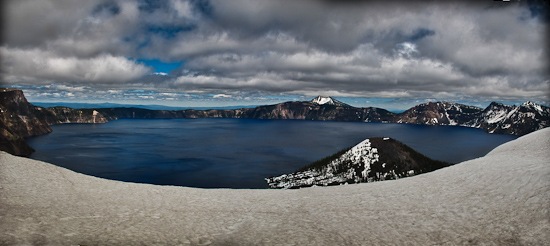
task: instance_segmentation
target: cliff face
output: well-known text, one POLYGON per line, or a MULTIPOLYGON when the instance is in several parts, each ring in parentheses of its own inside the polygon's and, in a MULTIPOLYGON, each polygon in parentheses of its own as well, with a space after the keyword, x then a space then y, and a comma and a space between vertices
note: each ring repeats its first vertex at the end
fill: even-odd
POLYGON ((243 114, 243 109, 231 110, 194 110, 190 109, 186 110, 154 110, 139 108, 129 107, 123 107, 121 108, 106 108, 96 109, 106 120, 129 119, 159 119, 196 118, 241 118, 243 114))
POLYGON ((358 108, 343 104, 328 104, 330 103, 321 104, 306 101, 304 102, 289 102, 273 105, 261 106, 251 109, 242 109, 244 110, 242 118, 273 119, 292 119, 315 120, 353 121, 378 122, 389 121, 396 115, 384 109, 368 107, 370 108, 358 108))
POLYGON ((36 116, 42 114, 43 109, 29 104, 21 90, 0 89, 0 149, 16 155, 27 156, 33 152, 32 148, 25 143, 24 138, 32 136, 45 134, 51 132, 52 130, 48 123, 43 118, 36 116))
POLYGON ((400 114, 393 120, 398 123, 426 124, 427 125, 464 125, 480 116, 481 112, 481 108, 454 103, 444 102, 430 102, 415 106, 400 114))
POLYGON ((38 116, 44 115, 43 108, 36 107, 29 103, 21 90, 0 89, 0 112, 2 121, 8 130, 22 137, 26 137, 44 134, 51 132, 51 129, 49 125, 43 118, 38 116))
POLYGON ((105 117, 98 111, 94 109, 75 109, 64 107, 54 107, 52 108, 41 108, 41 112, 44 113, 40 116, 43 118, 51 125, 55 124, 74 123, 86 123, 90 124, 99 123, 105 123, 109 120, 105 117))
POLYGON ((0 89, 0 149, 15 155, 24 156, 28 156, 34 151, 26 143, 24 138, 46 134, 52 131, 50 125, 66 123, 104 123, 108 121, 102 114, 95 110, 91 109, 73 109, 64 107, 44 108, 35 106, 29 103, 21 90, 7 89, 0 89))
POLYGON ((526 102, 519 106, 512 106, 504 105, 499 103, 493 102, 485 109, 480 113, 480 117, 469 123, 470 126, 485 129, 491 133, 504 133, 516 135, 524 135, 537 130, 550 126, 550 108, 530 102, 526 102))
POLYGON ((400 123, 435 125, 454 125, 478 128, 483 129, 491 133, 496 133, 518 135, 524 135, 546 127, 550 126, 550 108, 545 106, 536 104, 531 102, 527 102, 518 106, 510 106, 499 103, 493 102, 485 109, 459 104, 446 102, 431 102, 418 105, 394 117, 393 122, 400 123))
POLYGON ((379 122, 392 120, 395 114, 383 109, 375 108, 356 108, 348 105, 320 104, 309 102, 285 102, 280 104, 260 106, 253 108, 247 108, 232 110, 191 110, 193 109, 175 111, 173 110, 152 110, 137 108, 117 108, 95 109, 99 112, 108 120, 123 119, 151 119, 174 118, 239 118, 262 119, 290 119, 313 120, 355 121, 379 122))

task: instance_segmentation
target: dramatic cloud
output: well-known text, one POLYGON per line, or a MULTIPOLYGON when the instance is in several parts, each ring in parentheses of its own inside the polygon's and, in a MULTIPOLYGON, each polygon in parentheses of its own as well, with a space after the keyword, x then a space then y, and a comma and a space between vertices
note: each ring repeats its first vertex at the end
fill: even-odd
POLYGON ((2 72, 9 74, 8 80, 19 82, 32 81, 40 84, 40 80, 85 83, 93 83, 108 84, 127 81, 140 78, 150 72, 149 68, 122 57, 116 57, 109 54, 105 54, 90 58, 80 58, 72 56, 61 56, 57 55, 52 52, 35 49, 11 49, 0 47, 0 53, 3 57, 1 65, 2 72))
MULTIPOLYGON (((3 34, 0 50, 2 82, 12 86, 52 85, 55 89, 61 85, 93 91, 115 91, 134 94, 135 98, 176 101, 197 96, 206 100, 232 100, 277 97, 313 96, 319 94, 348 97, 415 98, 451 100, 485 98, 496 100, 534 100, 548 104, 550 89, 548 51, 545 45, 548 27, 547 4, 535 2, 434 2, 367 1, 363 2, 306 0, 302 1, 202 0, 180 0, 160 1, 138 0, 43 1, 21 0, 5 2, 3 34), (174 69, 161 68, 163 63, 180 65, 174 69), (142 90, 153 92, 143 95, 142 90)), ((105 93, 107 99, 115 97, 113 93, 105 93)))

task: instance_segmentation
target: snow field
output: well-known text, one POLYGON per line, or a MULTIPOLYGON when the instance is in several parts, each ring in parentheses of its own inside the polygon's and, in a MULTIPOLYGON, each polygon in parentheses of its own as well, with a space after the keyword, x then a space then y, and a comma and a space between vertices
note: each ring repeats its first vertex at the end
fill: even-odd
POLYGON ((0 153, 0 245, 154 245, 350 245, 448 245, 467 244, 504 245, 546 245, 550 240, 550 219, 549 215, 550 193, 550 128, 545 128, 498 147, 483 157, 424 174, 400 180, 331 187, 320 189, 313 188, 294 190, 253 190, 203 189, 128 183, 101 179, 80 174, 46 163, 0 153))

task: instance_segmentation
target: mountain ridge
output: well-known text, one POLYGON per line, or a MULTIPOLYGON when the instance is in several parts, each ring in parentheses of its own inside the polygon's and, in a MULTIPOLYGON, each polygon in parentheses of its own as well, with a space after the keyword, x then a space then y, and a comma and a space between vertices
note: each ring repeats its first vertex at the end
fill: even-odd
POLYGON ((25 97, 23 91, 15 89, 0 89, 0 144, 0 149, 16 155, 27 156, 32 153, 32 148, 25 143, 24 138, 46 134, 51 131, 50 125, 69 123, 104 123, 119 119, 162 119, 185 118, 240 118, 263 119, 288 119, 334 121, 394 123, 434 125, 453 125, 478 128, 483 129, 491 133, 522 135, 550 126, 550 107, 527 102, 519 106, 509 106, 497 103, 492 103, 485 109, 456 103, 444 102, 432 102, 420 104, 400 113, 394 113, 382 108, 370 107, 354 107, 329 97, 317 97, 310 101, 292 101, 269 105, 258 106, 253 108, 197 110, 193 109, 177 110, 155 110, 123 107, 119 108, 92 108, 76 109, 65 107, 57 107, 47 108, 35 106, 28 102, 25 97))

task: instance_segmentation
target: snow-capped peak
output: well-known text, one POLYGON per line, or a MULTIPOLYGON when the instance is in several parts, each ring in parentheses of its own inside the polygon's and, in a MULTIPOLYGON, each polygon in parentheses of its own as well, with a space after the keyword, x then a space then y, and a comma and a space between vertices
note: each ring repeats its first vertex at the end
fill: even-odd
POLYGON ((311 100, 311 102, 320 105, 327 105, 344 106, 350 106, 333 98, 328 96, 317 96, 317 97, 311 100))
POLYGON ((533 102, 529 101, 528 101, 524 103, 523 104, 522 106, 534 108, 536 110, 540 112, 544 111, 543 110, 541 106, 533 102))
POLYGON ((326 96, 318 96, 311 101, 312 102, 321 105, 326 104, 333 105, 335 104, 334 100, 330 97, 326 96))

